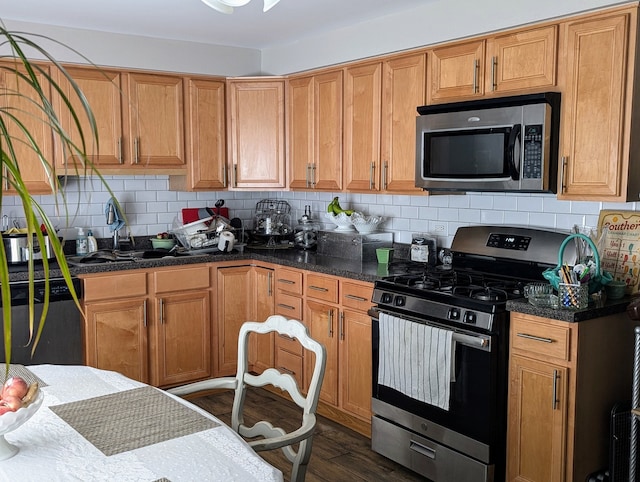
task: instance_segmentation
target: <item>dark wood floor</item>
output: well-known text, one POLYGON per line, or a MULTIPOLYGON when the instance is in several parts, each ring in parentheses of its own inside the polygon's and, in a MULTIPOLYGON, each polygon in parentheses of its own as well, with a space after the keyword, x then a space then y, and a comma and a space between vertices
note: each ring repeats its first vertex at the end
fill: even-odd
MULTIPOLYGON (((323 417, 319 417, 319 422, 314 436, 312 454, 306 476, 306 482, 327 481, 335 482, 378 481, 422 481, 426 480, 414 473, 370 450, 371 443, 369 439, 349 429, 343 427, 323 417)), ((252 423, 256 420, 267 419, 286 430, 292 430, 301 418, 301 411, 293 403, 263 389, 254 389, 246 396, 245 415, 245 423, 252 423)), ((208 411, 229 425, 233 396, 233 392, 229 391, 189 400, 208 411)), ((259 453, 263 458, 283 472, 285 481, 289 481, 291 465, 280 450, 259 453)))

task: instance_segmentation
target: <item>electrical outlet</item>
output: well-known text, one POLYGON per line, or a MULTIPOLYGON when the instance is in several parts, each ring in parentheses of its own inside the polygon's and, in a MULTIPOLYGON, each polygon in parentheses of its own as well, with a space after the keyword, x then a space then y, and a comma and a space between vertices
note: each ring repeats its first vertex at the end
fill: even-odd
POLYGON ((443 224, 435 224, 434 227, 435 232, 444 232, 445 230, 445 225, 443 224))

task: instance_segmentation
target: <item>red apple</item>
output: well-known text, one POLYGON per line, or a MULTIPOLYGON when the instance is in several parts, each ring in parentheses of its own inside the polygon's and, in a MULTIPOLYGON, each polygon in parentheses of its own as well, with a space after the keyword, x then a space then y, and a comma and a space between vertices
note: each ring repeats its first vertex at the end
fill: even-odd
POLYGON ((5 406, 9 407, 12 411, 17 411, 22 405, 22 401, 19 397, 11 395, 4 395, 2 399, 1 401, 0 399, 0 406, 5 406))
POLYGON ((7 396, 15 396, 21 399, 27 394, 29 387, 25 380, 20 377, 14 376, 6 380, 3 386, 1 398, 2 396, 3 400, 7 396))
POLYGON ((4 414, 5 413, 14 411, 8 406, 6 405, 0 405, 0 416, 4 414))

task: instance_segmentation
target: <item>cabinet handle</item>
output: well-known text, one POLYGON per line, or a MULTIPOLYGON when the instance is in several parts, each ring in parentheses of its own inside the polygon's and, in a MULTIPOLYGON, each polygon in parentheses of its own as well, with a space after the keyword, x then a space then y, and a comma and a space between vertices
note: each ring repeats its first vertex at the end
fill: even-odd
POLYGON ((333 310, 329 309, 331 310, 328 310, 328 337, 331 338, 333 337, 333 310))
POLYGON ((143 326, 146 327, 147 327, 147 300, 144 300, 143 303, 143 326))
POLYGON ((237 187, 237 164, 234 164, 233 167, 233 179, 232 181, 233 187, 237 187))
POLYGON ((311 187, 315 189, 316 185, 316 166, 315 162, 311 164, 311 187))
POLYGON ((497 56, 493 56, 492 59, 491 73, 491 77, 492 91, 496 91, 497 89, 496 77, 497 63, 497 56))
POLYGON ((541 342, 548 343, 553 343, 554 341, 553 339, 541 337, 536 336, 524 333, 517 333, 516 336, 541 342))
POLYGON ((567 156, 562 156, 561 161, 561 192, 564 193, 566 192, 566 170, 568 162, 568 160, 567 156))
POLYGON ((345 298, 363 302, 368 300, 366 298, 354 295, 348 294, 344 296, 346 297, 345 298))
POLYGON ((136 137, 134 139, 134 164, 136 164, 136 166, 139 162, 139 139, 140 138, 136 137))
POLYGON ((226 188, 227 186, 227 165, 225 161, 222 165, 223 170, 222 177, 223 183, 223 187, 226 188))
POLYGON ((122 165, 124 162, 123 154, 122 149, 122 138, 123 137, 119 136, 116 142, 117 146, 117 151, 118 163, 122 165))
POLYGON ((552 410, 555 410, 557 406, 559 401, 557 395, 557 385, 559 377, 559 373, 558 370, 554 370, 553 375, 553 392, 552 396, 553 400, 552 401, 552 410))
POLYGON ((328 289, 323 287, 313 286, 315 285, 311 285, 310 284, 309 289, 317 291, 326 292, 328 292, 328 289))
POLYGON ((273 292, 272 282, 273 280, 273 274, 272 272, 268 272, 267 274, 268 282, 268 290, 267 294, 270 298, 272 296, 273 292))
POLYGON ((279 303, 277 306, 291 311, 295 310, 295 307, 288 305, 279 303))
POLYGON ((474 63, 473 86, 473 92, 474 94, 478 92, 478 80, 479 60, 475 58, 474 63))
POLYGON ((382 189, 385 190, 387 189, 387 178, 388 166, 388 162, 386 161, 385 160, 383 164, 382 179, 382 189))
POLYGON ((3 169, 3 179, 4 189, 6 190, 10 189, 10 186, 8 174, 8 170, 6 166, 4 166, 3 169))
POLYGON ((371 162, 370 167, 370 177, 369 190, 373 190, 375 185, 374 181, 375 167, 375 163, 373 162, 371 162))
POLYGON ((305 180, 306 188, 309 188, 310 186, 310 177, 311 165, 312 164, 308 163, 306 169, 305 176, 305 180))
POLYGON ((287 279, 278 278, 280 279, 276 280, 280 283, 288 284, 291 285, 295 284, 295 282, 287 279))
POLYGON ((340 313, 339 324, 339 334, 340 340, 344 340, 345 339, 344 326, 344 312, 342 312, 340 313))
POLYGON ((163 300, 161 297, 159 300, 159 322, 161 325, 164 324, 164 305, 163 300))
POLYGON ((292 376, 295 376, 295 372, 287 368, 280 366, 278 366, 277 369, 281 372, 283 372, 292 376))

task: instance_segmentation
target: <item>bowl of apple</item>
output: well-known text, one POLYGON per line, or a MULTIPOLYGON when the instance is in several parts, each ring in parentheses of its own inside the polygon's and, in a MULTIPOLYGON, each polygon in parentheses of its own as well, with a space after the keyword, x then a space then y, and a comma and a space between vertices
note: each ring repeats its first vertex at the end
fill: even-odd
POLYGON ((3 385, 0 397, 0 461, 8 459, 12 457, 18 453, 19 448, 7 442, 5 438, 6 434, 18 428, 33 416, 41 406, 44 398, 44 395, 37 382, 29 384, 19 376, 14 376, 7 379, 3 385))

